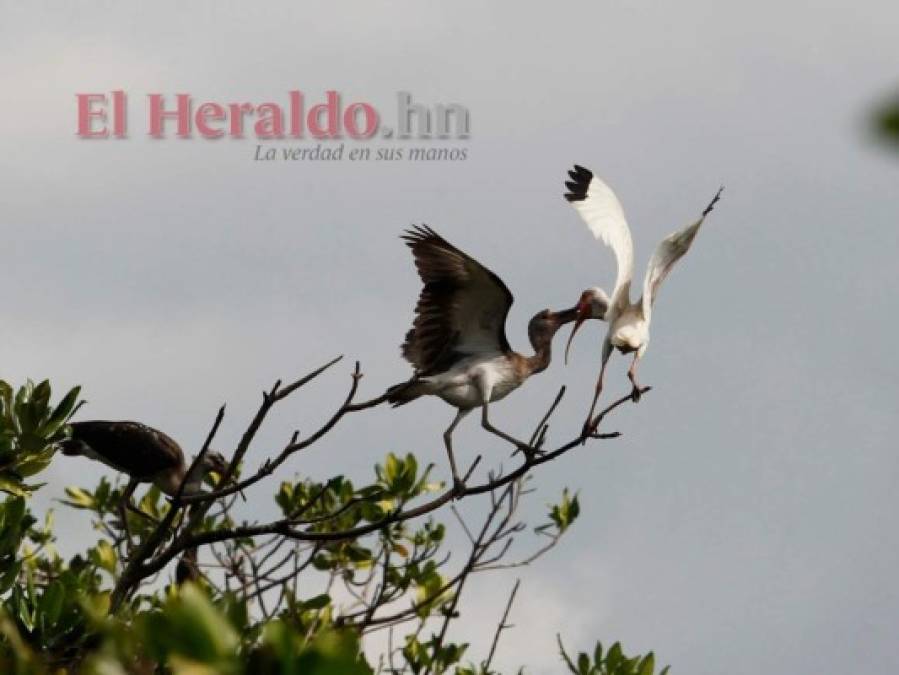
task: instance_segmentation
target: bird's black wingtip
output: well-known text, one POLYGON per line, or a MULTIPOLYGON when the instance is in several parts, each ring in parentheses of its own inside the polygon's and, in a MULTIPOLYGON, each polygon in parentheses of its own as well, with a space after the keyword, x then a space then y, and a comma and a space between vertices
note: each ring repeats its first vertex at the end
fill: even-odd
POLYGON ((719 201, 724 189, 724 185, 721 185, 718 190, 714 197, 702 213, 702 217, 705 218, 714 208, 717 202, 719 201))
POLYGON ((410 247, 420 242, 432 239, 442 239, 432 228, 425 224, 412 225, 399 236, 410 247))
POLYGON ((586 198, 590 183, 593 177, 593 173, 589 170, 580 165, 575 164, 573 169, 567 173, 572 180, 564 182, 569 191, 564 194, 565 199, 570 202, 582 201, 586 198))

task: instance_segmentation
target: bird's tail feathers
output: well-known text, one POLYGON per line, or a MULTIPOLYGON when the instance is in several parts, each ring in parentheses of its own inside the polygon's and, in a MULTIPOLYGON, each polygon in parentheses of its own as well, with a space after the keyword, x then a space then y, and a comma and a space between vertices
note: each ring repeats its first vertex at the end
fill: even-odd
POLYGON ((426 393, 424 389, 424 383, 414 378, 405 382, 392 386, 387 389, 387 401, 394 407, 406 404, 426 393))
POLYGON ((82 444, 78 441, 71 439, 66 439, 56 444, 57 448, 66 456, 74 456, 82 454, 82 444))

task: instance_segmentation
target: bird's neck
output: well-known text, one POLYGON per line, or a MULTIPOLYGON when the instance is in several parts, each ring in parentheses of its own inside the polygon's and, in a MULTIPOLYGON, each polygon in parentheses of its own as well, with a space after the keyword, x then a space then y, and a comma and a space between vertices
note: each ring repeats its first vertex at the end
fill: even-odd
POLYGON ((552 341, 556 333, 563 325, 575 321, 577 316, 576 307, 550 314, 540 330, 534 332, 529 336, 531 344, 535 352, 532 356, 525 359, 528 375, 541 372, 550 366, 552 353, 551 349, 552 341))
POLYGON ((525 363, 529 375, 541 372, 547 369, 551 362, 551 340, 538 344, 531 344, 534 348, 535 352, 532 356, 526 358, 525 363))
POLYGON ((184 479, 184 484, 183 495, 189 495, 200 493, 202 486, 202 482, 204 474, 204 468, 202 464, 198 464, 189 471, 183 467, 177 474, 177 481, 175 484, 175 491, 184 479))
POLYGON ((545 348, 537 350, 533 356, 528 357, 525 361, 528 371, 528 375, 532 375, 536 373, 541 373, 549 367, 549 364, 552 358, 548 344, 545 348))
POLYGON ((557 324, 555 327, 541 331, 539 334, 530 336, 531 345, 534 350, 534 354, 526 359, 526 363, 528 370, 528 374, 540 373, 549 367, 551 360, 552 352, 551 348, 552 340, 559 327, 557 324))

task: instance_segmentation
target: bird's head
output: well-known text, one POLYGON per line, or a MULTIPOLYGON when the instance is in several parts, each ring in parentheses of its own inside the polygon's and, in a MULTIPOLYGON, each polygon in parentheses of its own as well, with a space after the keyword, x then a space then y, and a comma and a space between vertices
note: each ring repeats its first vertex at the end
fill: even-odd
POLYGON ((528 325, 528 334, 530 342, 536 350, 550 342, 561 325, 559 314, 548 309, 544 309, 533 316, 528 325))
POLYGON ((73 456, 83 454, 90 449, 89 445, 82 439, 79 436, 80 425, 76 422, 68 425, 66 437, 56 442, 55 447, 65 455, 73 456))
POLYGON ((565 361, 567 365, 569 351, 575 334, 587 319, 604 320, 610 303, 609 297, 602 288, 594 287, 583 291, 575 308, 575 322, 568 341, 566 345, 565 356, 565 361))
POLYGON ((222 477, 229 468, 229 464, 222 454, 213 450, 209 450, 203 457, 201 463, 203 476, 212 471, 222 477))
POLYGON ((84 454, 86 450, 89 450, 89 446, 80 439, 70 438, 66 438, 55 443, 55 447, 65 455, 72 456, 84 454))
MULTIPOLYGON (((216 488, 222 487, 221 480, 226 473, 230 465, 228 461, 218 452, 214 450, 208 450, 202 457, 200 461, 192 464, 186 479, 184 493, 188 495, 198 494, 201 490, 202 483, 209 473, 213 472, 217 474, 219 478, 219 482, 216 488)), ((235 480, 233 476, 229 483, 235 480)))
MULTIPOLYGON (((219 478, 219 483, 216 489, 223 487, 221 481, 230 467, 230 463, 225 458, 222 454, 214 450, 209 450, 204 456, 200 465, 200 473, 204 478, 208 473, 213 472, 217 474, 219 478)), ((228 485, 238 484, 238 478, 236 474, 228 480, 228 485)), ((245 502, 246 498, 242 490, 237 490, 245 502)))
POLYGON ((528 325, 528 333, 530 341, 535 350, 545 349, 550 345, 556 333, 563 325, 576 320, 578 315, 577 306, 558 311, 546 309, 534 315, 528 325))

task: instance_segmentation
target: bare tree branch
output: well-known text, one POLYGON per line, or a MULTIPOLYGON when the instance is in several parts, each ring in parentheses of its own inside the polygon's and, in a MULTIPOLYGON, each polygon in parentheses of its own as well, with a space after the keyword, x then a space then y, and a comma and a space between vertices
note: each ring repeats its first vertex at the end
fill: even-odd
POLYGON ((508 599, 504 612, 495 632, 489 653, 487 658, 482 664, 482 670, 487 673, 494 657, 501 633, 506 630, 512 627, 507 621, 516 595, 520 585, 520 578, 515 583, 508 599))
MULTIPOLYGON (((485 528, 497 517, 500 506, 504 504, 507 510, 489 545, 504 541, 501 550, 487 561, 483 554, 490 546, 478 550, 476 562, 486 567, 503 559, 512 542, 512 535, 521 529, 510 522, 522 490, 521 480, 536 467, 554 460, 586 441, 582 434, 550 451, 527 455, 517 467, 506 473, 490 474, 484 483, 466 487, 459 491, 448 489, 430 500, 413 507, 402 505, 386 513, 382 519, 341 530, 323 529, 322 525, 332 522, 355 506, 383 499, 379 493, 356 497, 329 513, 304 520, 304 514, 318 501, 315 496, 295 512, 271 522, 224 527, 201 532, 195 530, 215 500, 231 496, 269 476, 292 455, 315 443, 335 427, 345 415, 379 405, 386 399, 386 394, 358 404, 353 403, 362 375, 358 361, 351 375, 351 385, 343 402, 321 427, 300 441, 296 433, 274 459, 266 460, 254 475, 236 482, 232 479, 272 407, 338 362, 338 357, 282 389, 280 381, 263 394, 263 401, 244 433, 232 457, 231 464, 215 490, 197 495, 183 495, 183 486, 173 499, 165 516, 128 562, 113 591, 110 611, 114 612, 145 580, 158 572, 182 552, 191 548, 268 535, 316 547, 326 544, 354 540, 434 512, 452 501, 486 493, 491 495, 493 506, 485 528), (159 548, 172 532, 172 525, 184 505, 191 505, 190 515, 186 523, 167 546, 159 548), (501 490, 501 497, 494 497, 501 490)), ((538 447, 544 444, 550 418, 566 392, 563 386, 544 415, 538 422, 531 438, 531 444, 538 447)), ((220 426, 224 413, 224 406, 219 412, 195 463, 201 460, 220 426)), ((610 412, 632 399, 628 394, 609 404, 596 418, 601 422, 610 412)), ((527 564, 553 546, 554 541, 519 564, 527 564)), ((596 431, 589 438, 615 438, 619 433, 600 433, 596 431)), ((266 574, 256 561, 253 573, 262 582, 266 574)), ((366 621, 370 626, 380 622, 371 611, 366 621)), ((469 478, 481 459, 478 455, 465 477, 469 478)), ((381 601, 386 598, 383 584, 376 594, 381 601)), ((485 542, 476 537, 472 542, 480 546, 485 542)), ((464 575, 455 579, 461 588, 464 575)))

